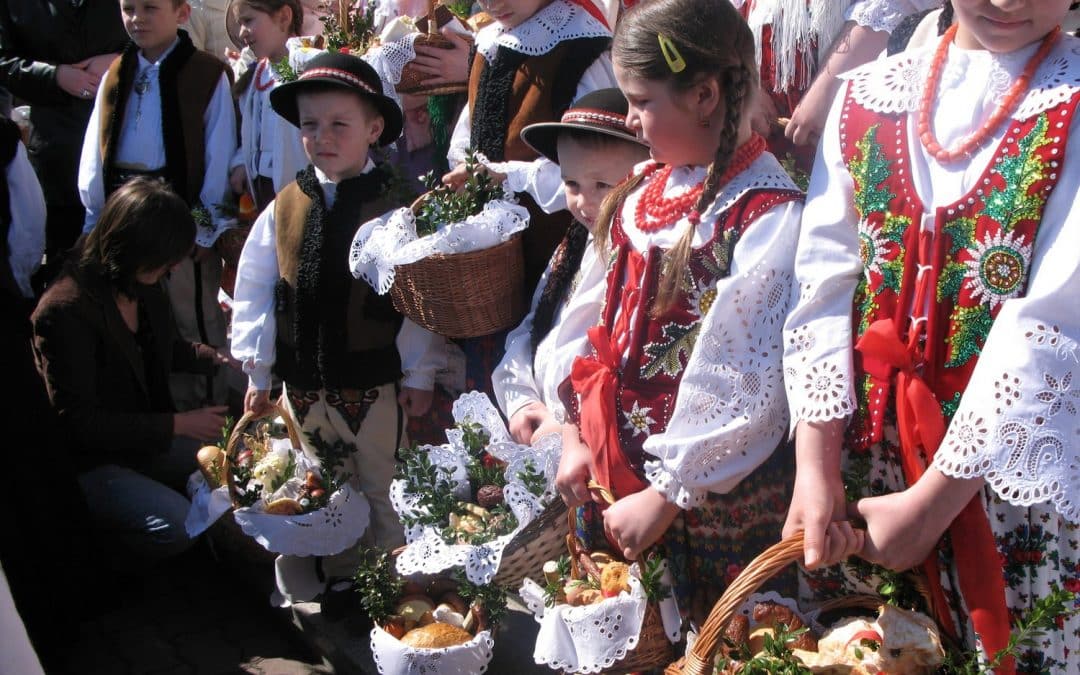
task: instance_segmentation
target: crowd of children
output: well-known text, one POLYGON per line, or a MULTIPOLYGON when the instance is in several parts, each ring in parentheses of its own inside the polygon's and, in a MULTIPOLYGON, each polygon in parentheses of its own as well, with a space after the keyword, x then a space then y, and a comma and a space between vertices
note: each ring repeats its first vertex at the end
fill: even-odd
MULTIPOLYGON (((226 369, 247 375, 243 410, 265 414, 278 393, 300 427, 305 451, 346 450, 346 471, 373 506, 368 543, 393 549, 404 537, 387 495, 398 448, 410 443, 406 424, 430 413, 436 381, 460 346, 466 359, 464 387, 490 392, 519 444, 560 433, 562 454, 555 486, 588 543, 632 559, 655 547, 668 556, 682 613, 695 624, 754 556, 787 534, 806 533, 802 575, 775 578, 776 589, 811 605, 841 593, 875 592, 885 571, 917 568, 929 581, 930 613, 958 643, 991 656, 1052 588, 1080 589, 1080 392, 1073 378, 1080 356, 1075 284, 1080 283, 1080 176, 1070 158, 1080 92, 1080 41, 1063 31, 1070 0, 640 0, 611 7, 586 0, 480 0, 488 25, 447 49, 417 48, 420 70, 446 81, 467 80, 467 98, 456 120, 417 117, 450 141, 443 184, 463 185, 467 150, 482 152, 482 170, 508 187, 531 215, 524 235, 526 316, 518 327, 453 342, 412 322, 348 268, 348 254, 359 225, 403 204, 391 148, 425 98, 403 100, 364 58, 301 41, 309 7, 295 0, 233 0, 224 18, 253 59, 234 85, 229 67, 178 30, 192 10, 185 0, 119 0, 131 43, 102 76, 83 146, 77 182, 86 211, 84 239, 33 315, 34 354, 61 424, 85 451, 78 479, 94 516, 143 555, 163 555, 186 542, 150 545, 178 527, 178 508, 156 492, 181 438, 215 439, 222 423, 226 369), (222 235, 235 225, 226 206, 246 193, 259 214, 243 242, 228 316, 221 310, 222 235), (106 508, 119 474, 136 509, 106 508), (214 369, 184 381, 170 371, 196 360, 214 369), (105 432, 113 420, 127 420, 123 437, 105 432), (147 223, 162 230, 162 241, 148 245, 147 223), (594 484, 609 489, 615 503, 601 504, 594 484)), ((27 257, 44 245, 27 221, 44 221, 40 195, 24 178, 22 149, 0 152, 8 161, 6 296, 17 309, 32 295, 27 257)), ((1074 612, 997 672, 1073 672, 1080 667, 1080 618, 1074 612)), ((417 11, 390 3, 379 16, 417 11)))

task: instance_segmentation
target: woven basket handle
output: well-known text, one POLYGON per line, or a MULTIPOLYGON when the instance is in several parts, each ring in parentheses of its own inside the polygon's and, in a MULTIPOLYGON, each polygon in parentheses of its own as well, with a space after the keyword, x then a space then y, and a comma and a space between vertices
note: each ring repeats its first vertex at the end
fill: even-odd
POLYGON ((682 673, 704 674, 713 672, 713 660, 722 632, 738 610, 761 585, 780 570, 798 559, 803 553, 803 535, 801 531, 765 550, 750 562, 727 588, 708 615, 691 650, 686 655, 682 673))
POLYGON ((243 431, 253 422, 260 419, 280 416, 284 421, 292 448, 301 448, 299 432, 292 417, 281 402, 274 402, 272 413, 265 415, 256 415, 253 411, 245 412, 232 429, 224 449, 226 460, 226 475, 230 498, 234 506, 238 506, 236 499, 236 485, 232 470, 228 467, 242 436, 243 431))
MULTIPOLYGON (((576 530, 575 509, 568 509, 568 531, 567 538, 569 551, 571 554, 571 572, 573 577, 578 578, 580 577, 576 559, 574 555, 574 547, 572 543, 576 538, 576 530)), ((586 484, 588 489, 597 493, 604 501, 608 506, 613 505, 616 501, 614 494, 606 487, 593 480, 589 480, 586 484)), ((642 574, 644 574, 645 568, 645 557, 643 553, 635 559, 642 574)))

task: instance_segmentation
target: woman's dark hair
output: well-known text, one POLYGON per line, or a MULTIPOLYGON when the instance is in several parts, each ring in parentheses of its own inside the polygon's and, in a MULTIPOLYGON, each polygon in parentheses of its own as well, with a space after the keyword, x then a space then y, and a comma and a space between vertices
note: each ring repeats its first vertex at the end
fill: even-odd
MULTIPOLYGON (((693 209, 702 214, 714 200, 721 186, 719 181, 737 148, 738 132, 744 111, 751 99, 757 76, 753 34, 734 6, 726 0, 650 0, 637 3, 623 15, 616 26, 612 54, 614 63, 633 77, 666 82, 676 91, 685 91, 709 77, 716 78, 724 103, 724 115, 719 143, 709 166, 702 193, 693 209), (675 73, 661 50, 660 35, 674 45, 686 66, 675 73)), ((691 254, 695 228, 691 225, 682 235, 668 257, 662 271, 656 298, 650 311, 655 317, 668 309, 677 301, 680 291, 680 278, 691 254)), ((598 216, 595 236, 599 247, 605 248, 615 211, 642 180, 640 175, 622 184, 608 196, 598 216)))
POLYGON ((159 179, 135 178, 122 185, 107 200, 97 224, 87 237, 76 263, 76 273, 84 280, 101 280, 127 296, 134 296, 138 284, 136 274, 174 265, 190 254, 195 241, 196 227, 187 204, 159 179))
POLYGON ((939 16, 938 25, 938 34, 943 35, 953 23, 954 17, 954 9, 951 0, 944 0, 942 10, 939 16))

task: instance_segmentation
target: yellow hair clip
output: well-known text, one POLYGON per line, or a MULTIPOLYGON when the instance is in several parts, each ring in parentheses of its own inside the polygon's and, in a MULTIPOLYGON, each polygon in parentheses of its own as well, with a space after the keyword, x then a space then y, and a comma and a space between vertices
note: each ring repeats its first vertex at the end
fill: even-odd
POLYGON ((668 66, 673 73, 679 73, 686 69, 686 63, 676 46, 669 38, 662 34, 658 34, 657 37, 661 51, 668 66))

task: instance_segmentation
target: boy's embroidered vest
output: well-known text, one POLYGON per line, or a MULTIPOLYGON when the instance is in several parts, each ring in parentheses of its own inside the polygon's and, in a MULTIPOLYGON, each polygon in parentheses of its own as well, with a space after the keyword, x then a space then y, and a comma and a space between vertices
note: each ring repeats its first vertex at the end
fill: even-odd
POLYGON ((376 183, 361 204, 346 203, 341 184, 332 210, 323 208, 321 188, 310 166, 278 194, 274 203, 276 246, 280 278, 276 290, 277 339, 274 372, 287 383, 302 389, 368 389, 398 380, 401 374, 401 363, 395 340, 403 319, 387 296, 380 296, 364 281, 353 277, 347 267, 348 252, 356 225, 386 212, 394 205, 380 196, 382 188, 376 183))
POLYGON ((861 348, 856 354, 858 412, 849 429, 849 445, 862 450, 881 440, 885 412, 892 399, 896 369, 912 371, 930 387, 946 426, 955 412, 992 325, 1005 300, 1024 295, 1035 241, 1045 206, 1064 166, 1068 132, 1080 95, 1021 122, 1010 119, 1008 131, 973 190, 955 202, 928 214, 910 179, 909 141, 906 115, 891 115, 867 111, 849 95, 844 104, 841 138, 842 154, 854 183, 854 204, 859 216, 860 254, 864 264, 864 277, 855 293, 855 332, 862 337, 878 320, 891 319, 898 339, 909 346, 908 364, 889 363, 861 348), (922 334, 912 336, 908 309, 926 304, 928 312, 922 334))
MULTIPOLYGON (((472 145, 492 161, 532 161, 540 155, 521 140, 520 131, 529 124, 558 121, 572 102, 582 75, 610 45, 610 38, 596 37, 562 41, 546 54, 532 57, 500 46, 493 65, 479 53, 474 56, 469 82, 468 96, 471 124, 470 136, 472 145)), ((530 212, 530 224, 524 235, 526 293, 531 297, 532 290, 573 219, 566 210, 546 215, 526 193, 519 193, 518 199, 530 212)))
MULTIPOLYGON (((718 218, 711 239, 692 251, 679 300, 661 316, 653 318, 648 312, 655 300, 661 268, 667 251, 654 247, 643 254, 633 249, 617 215, 610 232, 615 253, 607 275, 607 289, 601 326, 589 333, 596 356, 588 358, 613 371, 615 378, 615 419, 605 422, 618 428, 619 442, 607 458, 594 457, 593 476, 607 483, 618 498, 645 488, 643 443, 649 436, 666 430, 685 368, 698 340, 701 322, 715 298, 717 283, 728 276, 733 251, 744 231, 763 214, 779 204, 802 199, 802 192, 781 190, 752 190, 744 194, 718 218), (636 313, 633 326, 616 325, 616 312, 621 306, 623 321, 636 313), (628 354, 625 363, 620 363, 623 353, 628 354)), ((568 417, 580 424, 583 411, 576 405, 567 405, 568 417)))
MULTIPOLYGON (((159 68, 159 89, 161 97, 161 131, 166 155, 165 177, 176 192, 191 206, 198 206, 205 173, 205 136, 204 115, 222 75, 227 72, 223 62, 195 48, 186 33, 180 30, 178 43, 159 68)), ((99 140, 106 186, 115 185, 115 156, 127 103, 132 93, 138 62, 138 48, 132 42, 109 68, 101 85, 106 89, 100 113, 99 140)))

